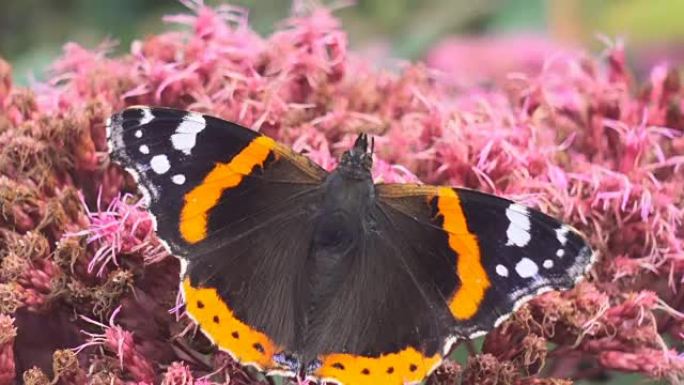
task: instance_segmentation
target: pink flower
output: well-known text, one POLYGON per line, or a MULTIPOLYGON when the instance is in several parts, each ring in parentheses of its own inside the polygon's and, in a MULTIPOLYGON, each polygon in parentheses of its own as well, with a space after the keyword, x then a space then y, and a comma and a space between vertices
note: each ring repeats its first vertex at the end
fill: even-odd
POLYGON ((91 346, 95 346, 102 345, 109 351, 115 354, 119 361, 120 368, 127 371, 131 375, 138 381, 146 381, 150 382, 154 380, 155 376, 153 368, 146 358, 140 354, 136 346, 132 333, 115 324, 114 320, 121 309, 121 306, 112 312, 108 325, 103 324, 82 315, 81 318, 91 324, 103 329, 103 333, 99 334, 83 331, 83 334, 89 337, 88 341, 78 347, 75 351, 78 353, 91 346))
POLYGON ((539 71, 550 57, 571 51, 570 47, 564 47, 541 36, 526 35, 516 36, 478 37, 448 37, 438 42, 428 53, 425 60, 429 66, 447 73, 452 81, 462 86, 472 86, 482 82, 501 81, 513 73, 533 74, 539 71))
MULTIPOLYGON (((533 38, 490 40, 457 39, 432 49, 427 66, 402 62, 389 69, 348 49, 347 33, 329 9, 295 7, 295 14, 268 36, 260 36, 249 27, 247 10, 231 6, 207 7, 201 1, 183 0, 190 12, 164 18, 183 27, 133 42, 130 54, 114 57, 108 42, 91 51, 71 42, 51 68, 46 82, 25 88, 15 86, 10 65, 0 59, 0 291, 0 326, 12 335, 11 314, 17 311, 78 314, 77 325, 87 331, 76 356, 61 355, 57 361, 74 382, 129 384, 206 384, 221 380, 247 385, 259 382, 224 354, 215 352, 188 319, 167 313, 177 299, 179 266, 155 238, 153 220, 137 199, 134 180, 108 161, 104 121, 114 111, 131 104, 152 104, 197 110, 232 120, 268 135, 304 153, 327 169, 333 169, 358 132, 369 132, 375 137, 374 176, 378 182, 456 185, 504 195, 539 208, 582 230, 601 256, 588 281, 565 293, 549 292, 536 298, 486 337, 481 353, 474 350, 466 363, 447 362, 432 378, 439 383, 475 383, 557 384, 615 369, 676 381, 682 378, 681 343, 684 337, 681 285, 684 280, 684 95, 676 63, 662 62, 643 79, 632 74, 621 42, 608 42, 600 57, 533 38), (126 310, 115 324, 115 310, 108 323, 102 318, 114 308, 126 310), (591 374, 582 368, 582 362, 592 362, 591 374)), ((0 346, 0 380, 12 378, 11 337, 0 346)), ((40 368, 13 375, 33 383, 51 381, 40 368)))
MULTIPOLYGON (((92 213, 85 206, 90 222, 87 229, 65 235, 68 237, 85 236, 88 243, 98 243, 99 247, 88 265, 88 273, 92 272, 99 264, 97 275, 101 276, 110 262, 119 267, 117 255, 121 254, 144 253, 147 262, 156 262, 167 256, 167 252, 157 240, 153 234, 153 219, 148 212, 141 208, 141 201, 131 204, 126 201, 132 200, 130 196, 114 197, 107 209, 92 213)), ((98 211, 100 205, 98 200, 98 211)))

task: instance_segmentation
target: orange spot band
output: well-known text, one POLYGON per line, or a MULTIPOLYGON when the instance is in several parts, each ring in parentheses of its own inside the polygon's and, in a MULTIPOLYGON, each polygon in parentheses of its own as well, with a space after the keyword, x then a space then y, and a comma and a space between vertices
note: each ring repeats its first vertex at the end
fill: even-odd
POLYGON ((459 197, 452 188, 440 187, 438 191, 438 209, 443 218, 443 228, 448 234, 449 246, 458 254, 457 265, 457 274, 461 282, 461 286, 456 291, 449 302, 449 308, 452 314, 456 319, 463 320, 468 319, 475 315, 484 296, 486 291, 491 285, 487 274, 482 265, 479 245, 476 236, 469 231, 459 197))
POLYGON ((252 328, 236 318, 229 306, 221 299, 214 288, 197 288, 192 286, 189 278, 185 278, 182 283, 183 294, 186 304, 186 310, 208 338, 221 349, 229 353, 232 358, 244 365, 254 366, 261 370, 265 370, 275 367, 272 360, 273 356, 279 349, 266 335, 252 328))
POLYGON ((208 212, 216 206, 224 190, 238 186, 246 175, 250 174, 255 167, 262 166, 275 144, 273 139, 263 136, 256 138, 246 147, 227 163, 220 163, 215 166, 199 185, 185 195, 185 203, 182 209, 179 231, 182 237, 189 243, 194 244, 206 238, 207 232, 208 212))
POLYGON ((321 357, 322 365, 315 373, 316 377, 328 381, 334 381, 346 385, 401 385, 420 382, 432 372, 442 361, 442 357, 437 353, 431 357, 427 357, 412 347, 408 347, 400 352, 387 354, 376 357, 359 356, 350 354, 332 354, 321 357))

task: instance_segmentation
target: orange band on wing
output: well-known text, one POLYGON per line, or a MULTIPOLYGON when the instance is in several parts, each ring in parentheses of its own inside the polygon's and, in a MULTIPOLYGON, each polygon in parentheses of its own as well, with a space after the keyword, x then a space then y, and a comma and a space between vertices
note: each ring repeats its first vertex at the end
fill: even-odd
POLYGON ((456 291, 450 300, 449 307, 452 314, 456 319, 462 320, 471 318, 477 311, 486 291, 491 285, 487 274, 481 262, 480 250, 476 236, 469 231, 460 200, 457 194, 452 188, 440 187, 438 191, 438 209, 443 218, 442 228, 448 233, 449 245, 457 254, 457 274, 461 282, 461 286, 456 291))
POLYGON ((442 357, 438 353, 431 357, 427 357, 412 347, 408 347, 400 352, 387 354, 376 357, 359 356, 350 354, 332 354, 321 357, 322 366, 316 371, 315 376, 325 381, 332 381, 347 385, 401 385, 420 382, 432 372, 442 362, 442 357))
POLYGON ((266 335, 254 329, 237 319, 229 307, 218 295, 214 288, 196 288, 191 285, 189 278, 184 278, 182 285, 183 293, 186 304, 186 311, 200 327, 206 336, 221 349, 229 353, 232 358, 244 365, 252 365, 261 370, 266 370, 276 366, 273 362, 272 357, 279 349, 266 335))
POLYGON ((276 143, 270 138, 261 136, 256 138, 246 147, 227 163, 220 163, 215 166, 199 185, 185 195, 185 202, 182 210, 179 230, 185 241, 192 244, 203 240, 207 234, 207 214, 218 202, 224 190, 238 186, 245 175, 249 175, 255 167, 263 165, 276 143))

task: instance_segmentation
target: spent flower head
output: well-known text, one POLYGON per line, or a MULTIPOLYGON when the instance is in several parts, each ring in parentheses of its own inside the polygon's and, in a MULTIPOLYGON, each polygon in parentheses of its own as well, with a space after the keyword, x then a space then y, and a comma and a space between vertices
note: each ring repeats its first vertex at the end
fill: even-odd
POLYGON ((598 56, 543 40, 520 37, 512 50, 511 39, 450 40, 438 45, 426 57, 436 68, 403 62, 384 67, 348 49, 348 34, 330 9, 297 3, 294 14, 267 37, 251 30, 246 9, 232 6, 207 7, 201 1, 183 0, 190 11, 164 19, 183 28, 136 40, 127 55, 114 56, 109 41, 92 50, 69 42, 51 68, 47 81, 24 88, 13 83, 11 65, 0 59, 0 279, 0 323, 6 335, 0 347, 0 380, 24 379, 24 383, 49 383, 52 367, 30 362, 23 373, 15 373, 12 330, 32 334, 32 325, 11 321, 16 311, 80 314, 74 323, 86 333, 61 345, 37 348, 52 357, 58 374, 75 382, 129 384, 205 384, 227 382, 248 385, 263 382, 209 345, 186 318, 169 314, 177 299, 179 266, 155 236, 153 219, 133 194, 136 182, 108 160, 104 120, 113 112, 132 104, 162 105, 196 110, 237 122, 271 136, 331 170, 360 130, 376 135, 374 178, 384 182, 418 182, 464 186, 508 196, 539 208, 582 230, 601 256, 588 281, 565 293, 549 292, 535 299, 487 336, 480 352, 473 348, 467 362, 446 362, 429 381, 433 384, 566 384, 619 370, 677 382, 684 377, 684 293, 684 94, 675 63, 661 63, 644 76, 631 72, 622 42, 606 41, 605 51, 598 56))

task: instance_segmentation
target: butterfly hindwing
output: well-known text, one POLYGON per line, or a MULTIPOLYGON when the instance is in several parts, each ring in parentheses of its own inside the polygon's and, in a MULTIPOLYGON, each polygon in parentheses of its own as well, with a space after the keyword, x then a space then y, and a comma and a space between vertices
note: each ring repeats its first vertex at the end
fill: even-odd
MULTIPOLYGON (((441 229, 417 225, 411 217, 379 205, 375 205, 359 218, 355 216, 353 229, 358 229, 350 246, 334 259, 343 262, 335 270, 334 291, 315 290, 314 294, 324 295, 321 306, 313 309, 310 334, 305 350, 324 353, 319 357, 321 365, 314 374, 318 378, 343 384, 363 385, 377 384, 398 385, 419 382, 442 361, 444 342, 450 333, 451 317, 445 304, 445 296, 452 292, 456 281, 453 273, 455 260, 446 249, 434 246, 446 244, 446 236, 441 229)), ((428 220, 423 204, 406 207, 412 214, 428 220)), ((318 251, 314 249, 314 259, 321 259, 318 251)))
POLYGON ((247 128, 207 115, 165 108, 131 107, 113 116, 108 126, 111 157, 135 176, 155 218, 159 237, 166 242, 175 255, 182 257, 185 271, 182 286, 188 311, 209 338, 239 361, 266 370, 276 370, 273 356, 282 344, 287 344, 293 337, 295 285, 291 285, 296 279, 313 231, 307 208, 318 199, 320 183, 328 173, 304 157, 247 128), (292 278, 282 281, 284 275, 292 278))

